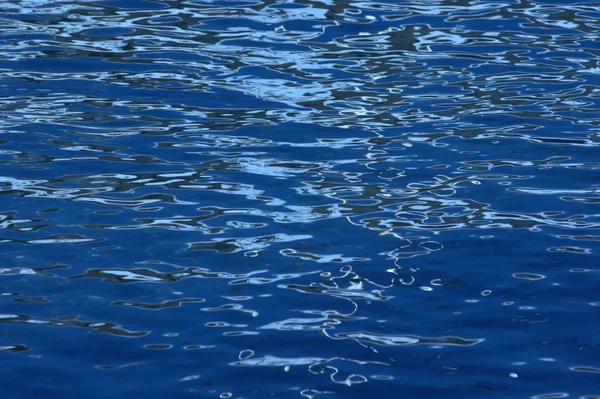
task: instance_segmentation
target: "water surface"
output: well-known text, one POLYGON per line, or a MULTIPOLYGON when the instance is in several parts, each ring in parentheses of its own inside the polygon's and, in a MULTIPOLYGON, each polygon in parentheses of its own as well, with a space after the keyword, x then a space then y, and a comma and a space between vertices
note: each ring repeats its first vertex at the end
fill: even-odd
POLYGON ((600 365, 596 321, 599 316, 600 146, 600 1, 456 0, 401 1, 265 0, 260 1, 6 0, 0 2, 0 341, 1 398, 530 398, 600 398, 600 365))

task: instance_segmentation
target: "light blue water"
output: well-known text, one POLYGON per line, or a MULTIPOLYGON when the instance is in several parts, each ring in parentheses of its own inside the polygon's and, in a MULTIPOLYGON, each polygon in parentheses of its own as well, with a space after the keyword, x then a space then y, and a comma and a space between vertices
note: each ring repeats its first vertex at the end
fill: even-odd
POLYGON ((600 168, 600 1, 334 1, 3 0, 0 9, 0 398, 535 398, 600 398, 599 312, 600 168))

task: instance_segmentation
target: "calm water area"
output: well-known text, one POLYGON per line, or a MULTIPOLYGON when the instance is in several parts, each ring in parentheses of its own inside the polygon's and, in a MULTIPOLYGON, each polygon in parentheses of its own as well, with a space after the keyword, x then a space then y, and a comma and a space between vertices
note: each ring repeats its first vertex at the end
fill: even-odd
POLYGON ((600 398, 600 1, 554 0, 0 0, 0 399, 164 399, 355 398, 359 399, 600 398))

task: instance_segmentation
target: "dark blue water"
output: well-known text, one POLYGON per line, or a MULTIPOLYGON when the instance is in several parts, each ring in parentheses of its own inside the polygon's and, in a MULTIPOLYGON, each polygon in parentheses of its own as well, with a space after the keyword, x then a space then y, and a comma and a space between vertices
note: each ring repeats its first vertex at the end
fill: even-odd
POLYGON ((0 391, 1 399, 42 398, 534 398, 600 398, 600 207, 600 1, 556 0, 411 0, 407 1, 211 0, 3 0, 0 4, 0 391))

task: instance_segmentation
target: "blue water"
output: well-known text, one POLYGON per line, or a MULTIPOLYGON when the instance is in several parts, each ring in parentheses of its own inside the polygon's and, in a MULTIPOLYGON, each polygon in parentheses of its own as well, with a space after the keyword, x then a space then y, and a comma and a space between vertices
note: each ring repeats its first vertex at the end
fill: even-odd
POLYGON ((454 0, 359 1, 259 0, 2 0, 0 8, 0 398, 245 398, 600 398, 600 258, 600 1, 454 0))

